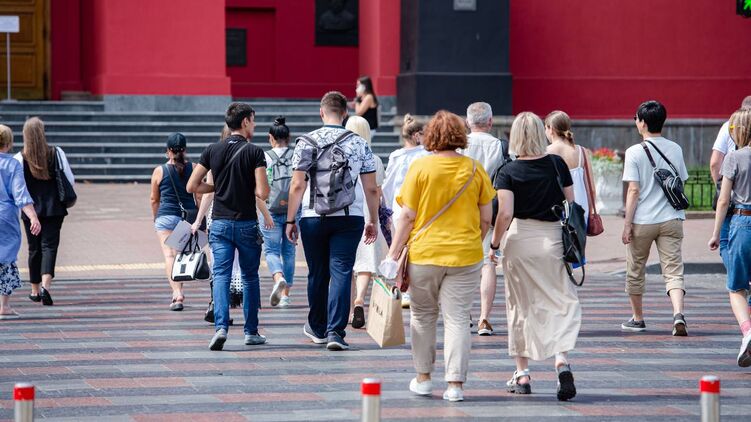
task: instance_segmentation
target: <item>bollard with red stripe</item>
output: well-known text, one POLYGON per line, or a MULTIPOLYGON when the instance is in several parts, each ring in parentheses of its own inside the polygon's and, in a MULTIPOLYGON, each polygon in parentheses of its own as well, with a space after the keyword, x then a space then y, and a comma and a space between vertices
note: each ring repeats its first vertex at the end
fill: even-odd
POLYGON ((15 422, 33 422, 34 418, 34 408, 35 388, 32 384, 24 383, 16 383, 14 389, 15 411, 15 422))
POLYGON ((700 400, 701 406, 701 422, 720 422, 720 379, 715 376, 708 375, 702 377, 699 384, 701 396, 700 400))
POLYGON ((361 387, 362 401, 362 422, 380 422, 380 414, 381 402, 380 398, 381 392, 381 382, 379 379, 371 378, 367 378, 362 381, 361 387))

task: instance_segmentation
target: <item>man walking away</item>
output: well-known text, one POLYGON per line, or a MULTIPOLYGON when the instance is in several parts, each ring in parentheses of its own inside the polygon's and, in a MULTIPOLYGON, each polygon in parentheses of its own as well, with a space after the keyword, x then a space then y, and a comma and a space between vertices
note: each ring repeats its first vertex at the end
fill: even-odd
POLYGON ((342 126, 347 110, 346 98, 340 92, 328 92, 321 100, 320 113, 324 126, 298 138, 293 157, 293 174, 289 197, 286 233, 290 241, 297 244, 298 232, 301 237, 309 271, 308 284, 309 315, 303 333, 317 344, 327 344, 327 350, 344 350, 350 348, 344 339, 350 311, 351 283, 357 247, 365 229, 365 243, 373 243, 377 237, 378 199, 374 157, 366 141, 342 126), (295 219, 295 212, 302 202, 302 216, 298 229, 295 219), (364 222, 363 211, 366 202, 369 210, 370 221, 364 222), (356 183, 362 183, 363 189, 356 189, 356 183))
POLYGON ((188 193, 215 193, 209 242, 214 257, 213 268, 213 294, 216 332, 210 343, 210 350, 221 351, 226 340, 229 322, 229 298, 233 261, 237 250, 243 284, 243 308, 245 320, 245 345, 256 345, 266 343, 266 337, 258 333, 258 310, 260 306, 259 266, 263 241, 259 229, 254 196, 264 201, 268 198, 270 189, 267 180, 265 156, 263 150, 247 141, 253 136, 255 111, 246 103, 231 103, 226 113, 225 120, 232 134, 223 141, 209 145, 202 154, 198 165, 193 172, 187 186, 188 193), (204 178, 211 169, 214 181, 213 185, 204 182, 204 178))
POLYGON ((626 291, 629 295, 633 313, 632 318, 621 326, 624 331, 640 332, 646 330, 642 309, 642 297, 645 291, 645 269, 652 243, 656 243, 667 293, 671 300, 673 308, 673 336, 687 336, 687 330, 683 310, 685 292, 684 279, 684 267, 682 259, 683 222, 686 213, 673 207, 653 175, 654 169, 668 169, 671 174, 685 182, 688 176, 681 148, 678 144, 665 138, 661 134, 667 115, 665 107, 657 101, 649 101, 640 105, 635 116, 635 124, 644 142, 632 146, 626 151, 623 180, 629 184, 626 202, 626 212, 622 240, 627 246, 627 260, 626 291), (673 169, 679 173, 673 174, 673 169))
MULTIPOLYGON (((498 139, 490 134, 492 127, 493 120, 492 107, 486 102, 477 102, 469 105, 467 109, 466 121, 470 128, 471 132, 467 137, 468 145, 466 149, 459 151, 464 155, 472 158, 481 163, 486 172, 490 176, 494 175, 502 164, 508 161, 508 141, 498 139)), ((481 279, 481 312, 478 327, 478 335, 483 336, 493 335, 493 328, 489 322, 489 318, 496 292, 497 281, 496 266, 487 259, 493 230, 492 225, 483 241, 483 249, 484 262, 481 279)))

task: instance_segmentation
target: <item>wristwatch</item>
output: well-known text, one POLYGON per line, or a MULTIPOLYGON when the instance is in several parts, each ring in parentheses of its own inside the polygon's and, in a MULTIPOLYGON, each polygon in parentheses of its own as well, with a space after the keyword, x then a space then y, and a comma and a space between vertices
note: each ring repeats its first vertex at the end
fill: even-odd
POLYGON ((492 245, 492 244, 491 242, 490 248, 491 250, 498 251, 500 248, 500 243, 496 246, 492 245))
POLYGON ((285 224, 292 225, 296 225, 296 221, 286 221, 285 224))

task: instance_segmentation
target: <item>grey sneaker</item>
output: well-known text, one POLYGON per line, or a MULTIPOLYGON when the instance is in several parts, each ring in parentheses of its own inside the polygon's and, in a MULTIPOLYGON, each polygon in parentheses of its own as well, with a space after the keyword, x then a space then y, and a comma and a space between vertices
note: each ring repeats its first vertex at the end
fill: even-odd
POLYGON ((265 344, 267 340, 268 339, 264 336, 257 333, 255 334, 246 334, 245 337, 245 345, 256 345, 265 344))
POLYGON ((291 304, 291 300, 289 296, 282 296, 279 302, 278 307, 281 308, 286 308, 290 306, 291 304))
POLYGON ((223 346, 227 339, 227 332, 224 328, 217 330, 211 341, 209 346, 210 350, 215 351, 221 351, 223 348, 223 346))
POLYGON ((644 321, 636 321, 632 318, 627 322, 621 324, 622 331, 638 332, 642 332, 646 331, 646 325, 644 321))
POLYGON ((311 327, 310 327, 308 323, 305 323, 303 331, 304 335, 311 339, 315 344, 326 344, 328 339, 324 338, 318 337, 313 331, 311 327))
POLYGON ((674 315, 674 319, 672 335, 675 336, 687 336, 687 326, 684 315, 679 313, 674 315))
POLYGON ((286 280, 282 278, 275 283, 274 287, 270 296, 270 304, 273 308, 278 305, 282 296, 283 291, 287 286, 286 280))
POLYGON ((336 351, 349 350, 349 345, 339 334, 331 332, 333 333, 329 333, 328 338, 327 349, 331 351, 336 351))

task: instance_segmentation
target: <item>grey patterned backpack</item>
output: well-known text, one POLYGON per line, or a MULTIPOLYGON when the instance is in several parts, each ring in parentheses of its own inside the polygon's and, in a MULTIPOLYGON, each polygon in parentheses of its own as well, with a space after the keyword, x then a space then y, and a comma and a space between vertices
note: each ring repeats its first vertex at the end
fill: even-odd
POLYGON ((291 155, 292 149, 288 148, 280 157, 272 149, 267 152, 272 159, 272 163, 269 167, 270 175, 269 173, 270 194, 268 200, 268 208, 271 214, 287 213, 290 186, 292 177, 292 172, 291 155))
POLYGON ((354 203, 356 192, 355 188, 356 182, 352 177, 350 172, 351 168, 347 153, 342 147, 343 142, 355 134, 350 131, 345 131, 332 143, 321 148, 316 141, 305 135, 301 136, 298 140, 304 142, 315 149, 312 155, 312 165, 308 172, 310 183, 310 198, 309 209, 314 209, 316 213, 322 216, 332 214, 343 209, 346 215, 349 215, 349 206, 354 203))

